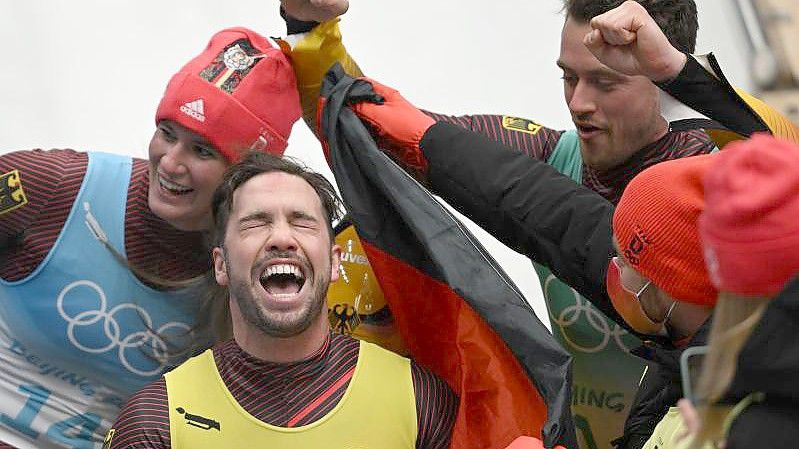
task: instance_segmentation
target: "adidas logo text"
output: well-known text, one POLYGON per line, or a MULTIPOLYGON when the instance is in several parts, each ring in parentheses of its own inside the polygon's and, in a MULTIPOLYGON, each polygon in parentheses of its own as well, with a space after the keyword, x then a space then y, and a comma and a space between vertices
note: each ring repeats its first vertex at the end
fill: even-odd
POLYGON ((204 103, 202 99, 198 99, 191 102, 186 103, 180 107, 180 111, 197 120, 201 122, 205 122, 204 109, 204 103))

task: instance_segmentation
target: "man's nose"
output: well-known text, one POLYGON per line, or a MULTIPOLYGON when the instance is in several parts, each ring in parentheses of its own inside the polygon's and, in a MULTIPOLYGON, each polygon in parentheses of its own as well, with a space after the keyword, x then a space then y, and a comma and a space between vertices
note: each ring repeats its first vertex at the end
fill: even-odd
POLYGON ((268 238, 266 249, 270 251, 292 251, 297 250, 298 246, 290 223, 283 221, 279 221, 274 224, 268 238))
POLYGON ((568 106, 571 112, 575 114, 580 114, 591 113, 596 110, 595 93, 583 80, 578 81, 573 90, 568 102, 568 106))

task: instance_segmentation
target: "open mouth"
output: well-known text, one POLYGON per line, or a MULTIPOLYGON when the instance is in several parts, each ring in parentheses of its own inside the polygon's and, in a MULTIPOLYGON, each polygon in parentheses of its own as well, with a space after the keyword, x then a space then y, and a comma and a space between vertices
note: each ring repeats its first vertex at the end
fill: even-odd
POLYGON ((299 266, 285 263, 269 265, 261 275, 260 282, 266 292, 278 298, 289 298, 295 296, 300 292, 306 281, 305 275, 299 266))
POLYGON ((161 188, 174 195, 184 195, 194 190, 193 189, 171 181, 159 174, 158 177, 158 181, 161 188))
POLYGON ((601 131, 601 129, 597 127, 591 125, 583 124, 576 124, 577 128, 580 132, 582 134, 593 134, 593 133, 601 131))

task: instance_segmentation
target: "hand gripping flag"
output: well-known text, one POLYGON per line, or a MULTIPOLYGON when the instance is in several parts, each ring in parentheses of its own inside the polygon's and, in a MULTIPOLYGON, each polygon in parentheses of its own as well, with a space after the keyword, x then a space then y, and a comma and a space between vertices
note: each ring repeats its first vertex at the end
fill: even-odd
POLYGON ((541 437, 547 449, 559 444, 576 449, 576 438, 570 412, 571 360, 539 320, 518 289, 472 234, 423 187, 380 151, 364 125, 346 105, 375 95, 370 84, 347 76, 335 65, 323 82, 321 94, 327 100, 320 117, 321 131, 328 142, 334 176, 367 255, 412 358, 447 381, 461 400, 450 447, 460 449, 502 449, 521 435, 541 437))

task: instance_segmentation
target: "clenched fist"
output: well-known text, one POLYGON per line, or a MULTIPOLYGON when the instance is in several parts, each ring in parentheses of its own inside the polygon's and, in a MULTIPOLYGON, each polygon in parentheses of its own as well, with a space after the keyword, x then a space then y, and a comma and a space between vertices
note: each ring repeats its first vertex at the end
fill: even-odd
POLYGON ((593 30, 584 37, 584 44, 602 63, 615 70, 628 75, 643 75, 656 82, 669 80, 677 76, 687 62, 687 56, 673 46, 655 21, 637 1, 628 0, 619 6, 592 19, 590 23, 593 30))

